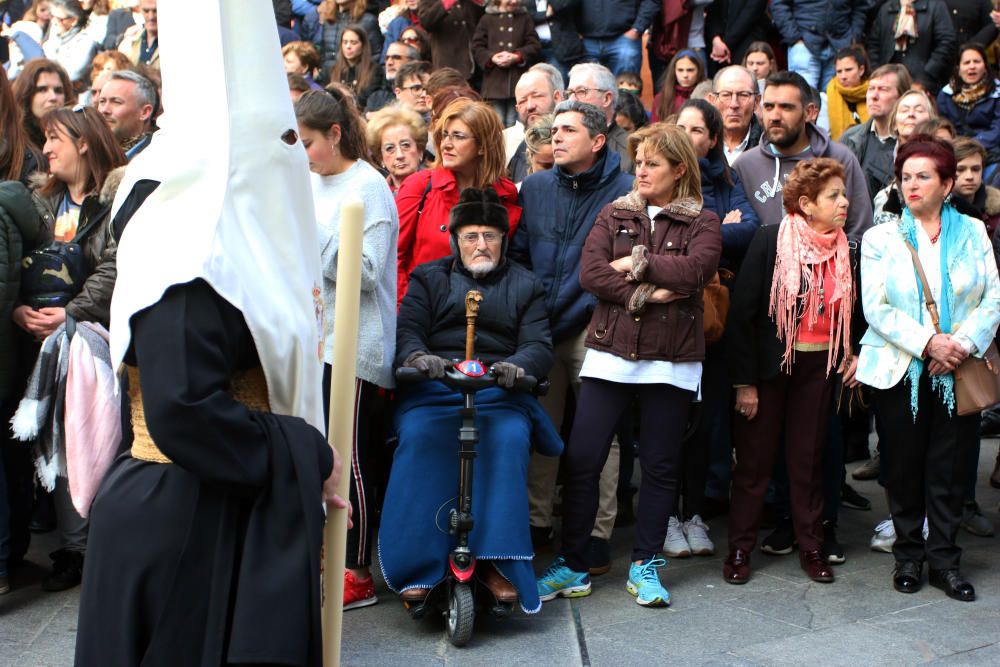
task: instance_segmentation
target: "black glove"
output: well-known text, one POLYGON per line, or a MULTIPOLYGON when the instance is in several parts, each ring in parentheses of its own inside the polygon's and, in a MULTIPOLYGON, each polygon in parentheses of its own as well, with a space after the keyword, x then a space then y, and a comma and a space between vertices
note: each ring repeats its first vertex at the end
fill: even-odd
POLYGON ((493 363, 491 369, 492 373, 497 379, 497 384, 502 387, 509 389, 514 387, 515 383, 518 378, 522 378, 525 374, 524 369, 508 362, 500 362, 493 363))
POLYGON ((437 379, 444 377, 446 370, 453 364, 444 358, 421 351, 417 351, 409 355, 404 361, 403 366, 415 368, 425 373, 428 378, 437 379))

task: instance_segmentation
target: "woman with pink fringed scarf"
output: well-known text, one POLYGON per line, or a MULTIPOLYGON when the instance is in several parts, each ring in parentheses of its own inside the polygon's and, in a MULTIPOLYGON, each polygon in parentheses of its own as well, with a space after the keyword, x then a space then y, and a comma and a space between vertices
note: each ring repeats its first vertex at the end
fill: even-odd
POLYGON ((852 248, 843 230, 849 204, 845 188, 843 167, 833 159, 819 158, 800 162, 786 180, 782 194, 785 215, 779 225, 761 226, 750 245, 734 288, 727 324, 726 341, 731 377, 736 394, 733 430, 737 464, 733 475, 729 535, 729 553, 723 568, 724 579, 731 584, 745 584, 750 578, 750 555, 756 544, 764 498, 782 438, 789 476, 793 524, 800 551, 800 566, 812 581, 833 582, 833 572, 821 551, 823 498, 822 461, 830 407, 837 374, 843 373, 843 384, 854 387, 855 358, 851 351, 857 347, 864 323, 856 288, 858 283, 856 246, 852 248))

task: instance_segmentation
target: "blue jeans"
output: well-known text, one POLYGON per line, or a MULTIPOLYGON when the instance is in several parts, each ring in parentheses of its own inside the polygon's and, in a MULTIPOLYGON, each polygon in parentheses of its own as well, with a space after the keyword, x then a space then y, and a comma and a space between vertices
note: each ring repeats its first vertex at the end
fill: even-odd
POLYGON ((598 62, 608 68, 616 76, 623 72, 631 72, 640 73, 642 65, 642 39, 629 39, 623 35, 616 38, 584 38, 583 42, 587 59, 598 62))
POLYGON ((821 92, 825 92, 827 86, 835 74, 835 68, 834 51, 828 44, 818 56, 812 53, 804 43, 800 42, 788 49, 788 69, 803 76, 809 84, 821 92))

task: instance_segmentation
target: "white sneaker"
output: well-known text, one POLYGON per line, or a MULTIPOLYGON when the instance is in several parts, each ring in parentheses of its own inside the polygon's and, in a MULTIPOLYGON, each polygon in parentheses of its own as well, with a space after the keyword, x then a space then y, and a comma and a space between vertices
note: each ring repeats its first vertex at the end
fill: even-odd
POLYGON ((691 548, 685 536, 682 524, 675 516, 671 516, 669 520, 666 537, 664 542, 663 549, 665 555, 672 558, 681 558, 691 556, 691 548))
POLYGON ((707 556, 714 555, 715 547, 708 535, 709 528, 703 521, 700 515, 695 515, 689 520, 684 522, 683 527, 683 531, 691 551, 694 555, 701 556, 707 556))
POLYGON ((891 516, 887 519, 882 521, 876 526, 875 533, 871 539, 870 546, 873 551, 879 551, 887 553, 892 553, 892 547, 896 538, 893 522, 891 516))

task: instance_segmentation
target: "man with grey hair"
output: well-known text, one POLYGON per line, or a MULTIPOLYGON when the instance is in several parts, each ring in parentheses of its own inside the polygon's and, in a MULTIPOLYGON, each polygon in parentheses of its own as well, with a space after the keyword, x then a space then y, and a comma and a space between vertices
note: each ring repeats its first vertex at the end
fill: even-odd
POLYGON ((593 63, 580 63, 570 70, 570 79, 567 94, 568 99, 594 105, 605 114, 607 124, 606 141, 611 150, 617 153, 621 161, 621 170, 627 173, 634 173, 633 159, 628 146, 628 133, 615 123, 615 108, 618 98, 618 92, 615 77, 609 69, 601 65, 593 63))
POLYGON ((542 62, 527 70, 519 79, 515 88, 515 106, 520 120, 512 126, 504 130, 505 147, 507 151, 509 177, 516 183, 522 182, 527 174, 528 164, 524 134, 526 128, 544 115, 551 113, 556 104, 563 100, 563 78, 556 68, 542 62), (520 136, 512 148, 509 142, 520 136))
MULTIPOLYGON (((510 258, 533 270, 544 286, 554 349, 555 365, 549 376, 551 386, 548 396, 539 399, 557 429, 562 425, 567 390, 576 393, 579 386, 579 372, 584 356, 584 336, 596 299, 580 287, 579 276, 583 245, 597 215, 607 204, 632 190, 633 177, 620 171, 618 154, 608 149, 606 141, 607 123, 605 113, 593 105, 576 101, 563 101, 556 106, 552 130, 554 168, 529 175, 522 184, 520 192, 521 219, 510 245, 510 258)), ((591 539, 591 570, 595 575, 607 571, 610 556, 608 544, 617 510, 618 447, 613 448, 600 480, 600 508, 591 539)), ((529 504, 533 538, 538 543, 547 542, 551 533, 553 499, 559 460, 534 455, 529 468, 529 504)))
POLYGON ((109 81, 102 87, 97 103, 97 109, 101 113, 119 144, 130 160, 148 146, 151 139, 150 129, 157 105, 157 95, 155 86, 149 79, 133 71, 123 70, 111 73, 109 81))
POLYGON ((713 91, 708 100, 716 106, 723 118, 723 149, 728 163, 731 167, 739 155, 758 144, 762 133, 762 128, 755 112, 759 102, 759 95, 756 77, 749 69, 741 65, 732 65, 719 70, 713 80, 713 91))

